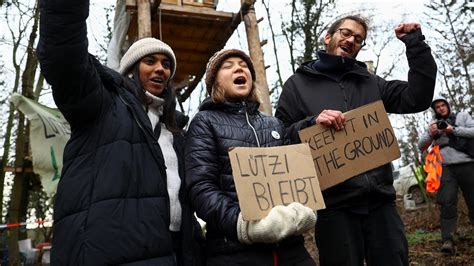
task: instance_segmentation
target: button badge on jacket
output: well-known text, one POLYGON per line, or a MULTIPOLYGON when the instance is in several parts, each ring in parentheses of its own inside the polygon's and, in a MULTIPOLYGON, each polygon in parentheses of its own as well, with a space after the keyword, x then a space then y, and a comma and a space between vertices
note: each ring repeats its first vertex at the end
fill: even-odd
POLYGON ((273 138, 277 140, 281 139, 280 138, 280 134, 276 131, 272 131, 271 133, 273 138))

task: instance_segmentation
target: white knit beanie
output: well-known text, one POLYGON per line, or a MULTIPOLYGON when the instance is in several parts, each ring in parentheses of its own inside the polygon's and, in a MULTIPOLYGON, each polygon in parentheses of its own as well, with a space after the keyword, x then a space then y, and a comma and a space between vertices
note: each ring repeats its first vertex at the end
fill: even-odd
POLYGON ((131 67, 145 56, 152 54, 163 54, 169 57, 171 64, 171 69, 170 79, 172 79, 175 73, 176 69, 176 58, 174 53, 170 46, 163 42, 155 38, 147 37, 149 38, 144 38, 137 41, 132 44, 127 51, 123 56, 120 62, 119 73, 123 75, 130 71, 131 67))

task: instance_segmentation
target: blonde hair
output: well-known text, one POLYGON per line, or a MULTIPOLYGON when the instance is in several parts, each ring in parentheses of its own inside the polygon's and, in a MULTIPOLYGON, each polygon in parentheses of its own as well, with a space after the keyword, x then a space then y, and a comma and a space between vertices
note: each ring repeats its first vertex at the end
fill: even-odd
MULTIPOLYGON (((211 95, 210 96, 213 102, 216 103, 223 103, 227 100, 226 97, 226 92, 224 88, 222 88, 216 80, 214 84, 212 87, 211 95)), ((250 92, 246 99, 247 101, 261 103, 256 89, 256 84, 254 80, 252 83, 252 87, 250 92)))

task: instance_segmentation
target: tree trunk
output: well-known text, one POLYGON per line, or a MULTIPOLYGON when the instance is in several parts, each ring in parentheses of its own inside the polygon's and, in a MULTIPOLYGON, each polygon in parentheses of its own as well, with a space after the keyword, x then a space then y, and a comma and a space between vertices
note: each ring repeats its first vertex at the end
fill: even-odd
MULTIPOLYGON (((6 130, 4 142, 3 147, 3 153, 1 161, 0 182, 0 195, 3 195, 4 190, 4 186, 5 174, 6 174, 5 169, 8 163, 9 155, 11 144, 11 135, 13 126, 13 122, 14 114, 15 110, 13 106, 10 106, 9 113, 6 126, 6 130)), ((3 212, 3 201, 0 201, 0 223, 3 223, 3 218, 1 215, 3 212)))
POLYGON ((138 33, 138 38, 150 37, 152 36, 151 29, 151 10, 150 1, 148 0, 137 0, 138 33))
MULTIPOLYGON (((9 211, 9 223, 18 223, 23 222, 26 218, 28 203, 28 192, 30 179, 33 173, 25 173, 24 170, 20 172, 16 172, 14 180, 9 211)), ((39 20, 39 11, 37 2, 34 8, 34 20, 30 35, 28 40, 26 64, 22 76, 22 95, 32 99, 34 98, 33 87, 35 80, 35 74, 37 70, 38 62, 33 48, 36 40, 39 20)), ((31 166, 29 139, 29 123, 26 123, 24 115, 20 113, 19 118, 17 138, 16 142, 15 169, 24 169, 31 166)), ((17 228, 13 230, 10 230, 8 239, 10 259, 10 265, 19 265, 19 259, 18 240, 26 239, 26 231, 21 231, 17 228)))
POLYGON ((256 19, 255 10, 253 4, 248 12, 244 17, 244 21, 246 30, 247 37, 250 56, 252 59, 255 68, 256 74, 256 85, 258 92, 259 97, 262 103, 260 106, 260 111, 264 112, 271 116, 272 114, 272 107, 270 102, 268 86, 265 69, 264 58, 263 52, 261 48, 260 41, 258 26, 256 19))
MULTIPOLYGON (((29 179, 29 174, 24 171, 15 173, 10 205, 8 213, 8 223, 22 223, 26 218, 28 193, 29 179)), ((27 140, 28 134, 27 125, 25 125, 25 120, 24 115, 20 114, 18 129, 18 133, 16 141, 16 152, 15 169, 21 169, 31 164, 26 158, 28 150, 24 148, 29 146, 27 140)), ((18 241, 26 238, 26 232, 19 227, 15 227, 10 229, 8 237, 9 253, 9 265, 20 265, 20 261, 18 241)))

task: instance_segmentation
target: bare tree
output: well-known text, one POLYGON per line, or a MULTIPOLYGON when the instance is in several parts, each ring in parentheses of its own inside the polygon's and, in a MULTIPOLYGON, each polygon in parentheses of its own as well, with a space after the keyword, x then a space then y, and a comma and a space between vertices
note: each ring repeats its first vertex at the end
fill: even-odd
MULTIPOLYGON (((8 223, 18 223, 26 219, 30 181, 34 178, 33 172, 26 172, 24 169, 31 165, 29 142, 28 138, 29 134, 29 126, 23 114, 19 113, 18 118, 15 153, 15 169, 23 169, 22 171, 16 172, 12 189, 11 200, 8 215, 8 223)), ((18 78, 21 72, 21 92, 23 96, 33 99, 34 95, 33 90, 38 63, 33 47, 36 41, 39 21, 39 14, 38 1, 32 9, 24 5, 18 1, 12 1, 12 5, 15 7, 19 14, 18 25, 20 25, 20 32, 25 35, 28 30, 29 32, 26 49, 26 61, 23 70, 19 70, 20 64, 14 64, 16 69, 16 82, 18 82, 18 78)), ((18 246, 18 240, 26 238, 26 233, 15 230, 10 230, 8 241, 10 261, 10 265, 18 265, 20 261, 18 246)), ((9 24, 9 28, 13 39, 20 43, 21 41, 9 24)), ((17 90, 19 84, 15 84, 17 90)), ((8 19, 6 23, 10 23, 8 19)))
POLYGON ((292 10, 291 18, 289 22, 283 22, 282 28, 284 36, 285 36, 291 53, 291 63, 293 72, 295 72, 296 66, 304 62, 315 58, 317 54, 317 50, 323 47, 320 37, 327 27, 327 23, 336 15, 336 12, 329 12, 329 10, 335 10, 335 0, 292 0, 291 4, 292 10), (294 49, 301 44, 302 49, 294 49), (299 53, 299 56, 295 56, 295 52, 299 53))
MULTIPOLYGON (((22 42, 24 39, 30 26, 29 23, 31 19, 27 19, 25 20, 23 16, 20 16, 17 27, 13 28, 9 15, 11 11, 9 6, 5 12, 6 23, 9 29, 11 35, 12 57, 12 63, 14 70, 13 88, 11 89, 11 93, 15 93, 18 92, 20 85, 22 55, 19 54, 19 49, 22 48, 22 42)), ((10 105, 8 117, 6 123, 6 132, 4 137, 3 152, 1 163, 0 180, 0 195, 3 195, 5 175, 5 167, 6 167, 10 157, 11 145, 12 129, 14 125, 14 115, 15 111, 14 107, 10 105)), ((12 4, 18 9, 20 14, 24 14, 26 12, 21 11, 24 7, 17 1, 12 4)), ((3 213, 3 201, 0 204, 0 214, 3 213)))
POLYGON ((407 165, 413 162, 417 165, 423 164, 423 157, 417 145, 421 135, 424 133, 430 120, 429 115, 430 115, 429 110, 425 112, 420 114, 408 114, 403 116, 403 127, 400 131, 404 133, 404 136, 400 140, 401 161, 402 165, 407 165))
POLYGON ((392 74, 396 66, 399 65, 400 60, 403 56, 405 49, 403 49, 398 41, 394 43, 396 39, 394 32, 392 28, 390 20, 370 27, 370 33, 368 33, 366 41, 367 45, 366 47, 372 51, 375 57, 373 64, 373 69, 370 70, 375 74, 385 79, 389 78, 392 74), (384 57, 388 57, 385 63, 384 61, 384 66, 381 65, 381 61, 384 57), (393 46, 396 45, 400 45, 399 49, 393 46), (399 51, 395 54, 392 54, 394 50, 399 51))
POLYGON ((282 88, 283 86, 283 80, 281 74, 279 61, 277 49, 276 36, 273 26, 270 14, 270 2, 269 0, 267 4, 264 0, 262 0, 262 3, 266 11, 267 18, 271 34, 273 50, 274 55, 276 64, 276 70, 278 77, 278 79, 274 86, 271 87, 269 91, 269 95, 272 95, 277 89, 278 88, 282 88))
POLYGON ((112 33, 113 27, 112 29, 113 21, 113 15, 115 11, 115 5, 112 5, 112 6, 104 8, 105 20, 105 30, 103 34, 98 38, 94 35, 93 37, 98 46, 97 55, 96 55, 100 62, 106 65, 107 61, 107 53, 108 45, 112 37, 113 31, 112 33))
POLYGON ((289 48, 290 56, 290 64, 292 68, 292 72, 295 73, 297 64, 296 63, 295 55, 294 54, 295 50, 294 48, 296 44, 296 37, 297 29, 295 16, 296 12, 296 1, 298 0, 292 0, 291 3, 291 12, 290 21, 285 23, 282 16, 282 24, 281 26, 283 35, 284 35, 289 48))
POLYGON ((302 29, 304 41, 304 51, 302 57, 299 58, 300 63, 313 59, 316 57, 318 49, 323 47, 320 37, 325 29, 326 31, 328 20, 332 18, 331 12, 327 12, 332 8, 334 8, 334 0, 301 0, 302 10, 297 17, 299 29, 302 29))
POLYGON ((440 80, 443 87, 443 93, 456 111, 466 110, 472 113, 474 110, 474 90, 472 78, 474 55, 473 44, 474 34, 472 30, 472 8, 467 0, 440 0, 430 2, 426 5, 428 10, 425 14, 429 20, 428 22, 431 29, 438 33, 436 40, 433 44, 436 58, 438 62, 438 71, 440 75, 440 80))

